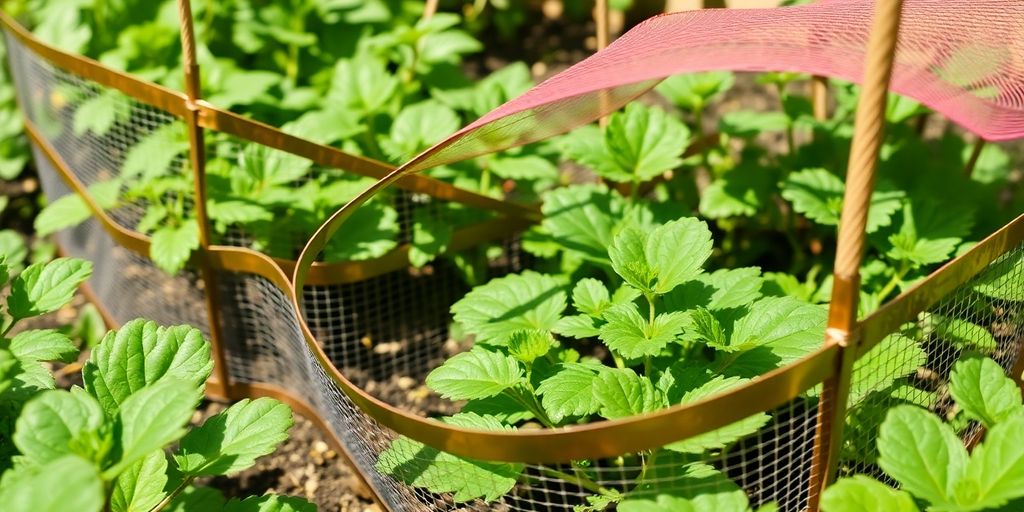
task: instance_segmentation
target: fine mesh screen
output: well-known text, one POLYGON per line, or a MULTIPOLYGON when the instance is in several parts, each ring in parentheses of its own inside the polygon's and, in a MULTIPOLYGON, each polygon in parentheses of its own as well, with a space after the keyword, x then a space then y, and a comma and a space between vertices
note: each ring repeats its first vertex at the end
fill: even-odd
POLYGON ((882 476, 875 463, 877 432, 888 408, 903 403, 915 404, 927 408, 954 424, 963 439, 968 443, 980 432, 977 425, 957 416, 958 411, 946 389, 952 367, 962 356, 980 354, 995 359, 1009 375, 1019 355, 1024 334, 1024 244, 1006 253, 976 276, 917 317, 917 321, 903 326, 899 332, 891 335, 857 361, 852 382, 840 470, 844 473, 866 473, 882 476))
MULTIPOLYGON (((859 82, 862 76, 874 2, 866 0, 821 0, 802 6, 771 9, 710 9, 655 16, 638 25, 601 51, 489 113, 407 165, 411 172, 546 138, 613 112, 669 75, 711 70, 754 71, 797 71, 859 82)), ((1024 134, 1024 3, 1014 0, 905 0, 891 89, 915 99, 989 140, 1007 140, 1024 134)))

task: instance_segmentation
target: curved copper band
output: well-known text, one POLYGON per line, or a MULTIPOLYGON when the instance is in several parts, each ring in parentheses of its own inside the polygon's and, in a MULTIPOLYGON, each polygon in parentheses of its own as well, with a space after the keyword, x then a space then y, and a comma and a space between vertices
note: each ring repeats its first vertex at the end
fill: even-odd
POLYGON ((1024 213, 975 246, 966 253, 948 263, 858 323, 860 334, 857 355, 858 359, 890 333, 897 331, 902 324, 914 320, 918 314, 932 306, 959 286, 965 283, 1002 255, 1024 242, 1024 213))

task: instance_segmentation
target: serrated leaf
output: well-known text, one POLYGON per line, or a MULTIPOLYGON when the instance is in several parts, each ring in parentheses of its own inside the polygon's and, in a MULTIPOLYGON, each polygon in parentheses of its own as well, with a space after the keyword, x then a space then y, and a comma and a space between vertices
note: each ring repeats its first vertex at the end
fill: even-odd
POLYGON ((704 273, 678 287, 664 297, 665 306, 670 310, 687 310, 699 307, 704 307, 712 311, 719 311, 746 307, 761 297, 761 288, 764 280, 758 267, 746 267, 734 269, 721 269, 711 273, 704 273))
POLYGON ((114 89, 110 89, 93 96, 80 104, 74 114, 73 123, 73 130, 76 136, 80 137, 91 130, 98 137, 105 135, 116 122, 125 120, 131 116, 130 100, 120 92, 114 89))
POLYGON ((105 419, 103 412, 96 400, 84 392, 70 392, 62 390, 54 390, 41 393, 26 403, 15 424, 13 441, 23 456, 36 465, 43 465, 74 453, 73 442, 100 428, 105 419))
POLYGON ((422 267, 447 250, 453 231, 452 224, 433 215, 421 214, 418 210, 414 215, 413 232, 409 255, 410 263, 415 267, 422 267))
POLYGON ((934 334, 937 338, 962 350, 973 350, 985 352, 994 351, 997 347, 997 341, 989 330, 968 321, 936 313, 929 313, 922 319, 921 323, 927 333, 934 334))
POLYGON ((216 489, 209 487, 196 487, 190 485, 181 493, 173 499, 167 508, 167 512, 223 512, 223 508, 225 500, 221 492, 216 489))
POLYGON ((708 464, 691 462, 671 452, 658 452, 658 465, 649 468, 645 481, 629 492, 616 509, 620 512, 747 512, 749 508, 748 497, 744 491, 724 474, 708 464), (668 462, 660 462, 670 458, 668 462))
POLYGON ((569 187, 557 188, 545 195, 542 210, 544 217, 542 226, 561 247, 588 260, 609 266, 608 248, 611 244, 616 228, 626 209, 624 200, 601 185, 575 185, 569 187))
POLYGON ((524 329, 551 330, 559 319, 561 313, 566 307, 566 296, 562 281, 554 277, 529 271, 492 280, 486 284, 475 288, 450 308, 456 320, 468 333, 476 335, 476 341, 480 343, 505 344, 514 331, 524 329))
POLYGON ((356 58, 339 60, 335 66, 330 88, 328 92, 327 101, 331 103, 337 102, 342 106, 351 108, 365 115, 376 112, 389 103, 398 91, 400 83, 399 78, 388 71, 384 62, 365 53, 360 53, 356 58))
POLYGON ((909 493, 891 488, 865 475, 856 475, 851 478, 843 478, 826 488, 822 496, 821 506, 822 512, 873 512, 877 511, 906 512, 920 512, 909 493))
POLYGON ((183 268, 194 250, 199 248, 199 234, 198 225, 192 219, 177 227, 162 227, 152 234, 149 254, 154 263, 161 269, 170 274, 175 274, 183 268))
MULTIPOLYGON (((609 117, 604 140, 607 152, 618 170, 607 177, 616 181, 629 181, 640 182, 647 181, 667 171, 679 166, 682 162, 680 156, 687 147, 690 136, 689 129, 677 119, 659 108, 647 106, 634 102, 627 105, 625 110, 609 117), (626 180, 616 178, 626 177, 626 180)), ((603 169, 594 169, 600 173, 603 169)))
MULTIPOLYGON (((440 451, 404 437, 399 437, 379 456, 376 466, 377 470, 415 487, 420 487, 436 493, 452 493, 452 499, 458 503, 469 501, 479 497, 487 501, 494 501, 512 489, 524 468, 523 464, 486 462, 459 457, 440 451)), ((490 430, 513 430, 493 418, 471 414, 458 414, 442 420, 446 423, 467 428, 490 430)))
POLYGON ((773 173, 768 169, 752 166, 741 166, 728 172, 711 182, 701 193, 699 207, 701 214, 708 218, 717 219, 739 216, 753 216, 763 209, 776 189, 773 173))
POLYGON ((187 476, 230 475, 252 466, 257 458, 271 453, 288 437, 287 433, 293 423, 291 410, 284 404, 273 399, 264 397, 253 400, 245 399, 233 405, 223 412, 208 419, 200 426, 189 431, 180 442, 180 454, 174 456, 179 468, 187 476))
POLYGON ((189 145, 184 124, 176 121, 158 127, 144 136, 127 151, 120 175, 123 180, 141 176, 143 180, 147 180, 166 175, 171 171, 172 164, 189 149, 189 145))
POLYGON ((731 72, 725 71, 712 71, 710 72, 681 74, 668 77, 657 86, 657 91, 663 95, 678 107, 694 112, 699 111, 733 86, 735 78, 731 72))
POLYGON ((665 396, 656 388, 648 377, 637 375, 633 370, 626 368, 611 368, 601 371, 593 386, 594 396, 600 404, 600 415, 608 419, 616 419, 656 411, 666 406, 665 396))
POLYGON ((896 479, 904 490, 935 505, 954 505, 953 494, 954 486, 963 476, 967 470, 968 456, 966 449, 951 428, 930 412, 913 406, 901 405, 890 410, 880 429, 878 444, 879 454, 878 465, 890 476, 896 479))
POLYGON ((690 318, 691 322, 690 327, 697 340, 715 349, 730 352, 735 350, 736 348, 729 345, 729 341, 720 322, 714 316, 711 312, 704 308, 698 308, 690 313, 690 318))
POLYGON ((950 376, 949 391, 957 404, 969 418, 982 422, 987 428, 991 428, 1005 421, 1024 414, 1020 389, 1014 381, 1006 377, 1001 366, 989 358, 969 357, 956 362, 950 376))
MULTIPOLYGON (((706 369, 697 367, 684 363, 679 363, 672 366, 658 383, 658 387, 666 394, 670 405, 691 403, 706 399, 748 382, 748 379, 736 377, 714 376, 708 373, 706 369)), ((665 446, 666 449, 682 453, 700 454, 707 450, 723 448, 761 429, 771 419, 767 414, 758 413, 715 430, 675 442, 665 446)))
POLYGON ((105 501, 103 483, 97 470, 91 463, 75 455, 68 455, 39 467, 23 466, 13 472, 5 474, 4 485, 0 486, 0 503, 3 503, 5 512, 35 512, 72 510, 76 512, 98 512, 102 510, 105 501))
POLYGON ((558 168, 552 161, 537 155, 526 155, 514 157, 494 157, 489 162, 489 168, 492 173, 501 178, 516 180, 558 180, 559 172, 558 168))
POLYGON ((317 508, 315 504, 298 497, 290 496, 284 496, 273 494, 268 494, 261 496, 252 496, 242 499, 234 498, 228 501, 223 507, 222 512, 316 512, 317 508))
POLYGON ((78 355, 78 350, 68 336, 54 329, 44 329, 40 330, 27 330, 17 334, 10 341, 9 350, 18 358, 31 361, 58 361, 68 363, 75 360, 78 355))
POLYGON ((600 321, 588 315, 572 315, 560 319, 551 330, 559 335, 583 339, 600 336, 600 321))
POLYGON ((1017 251, 1001 257, 978 276, 973 286, 974 290, 988 297, 1003 300, 1018 302, 1024 302, 1024 287, 1017 285, 1018 281, 1024 274, 1024 252, 1017 251))
POLYGON ((150 453, 163 447, 181 438, 186 432, 185 428, 202 396, 201 388, 193 382, 170 377, 166 377, 130 395, 121 403, 114 421, 114 430, 118 435, 115 446, 115 463, 104 470, 103 474, 106 479, 113 479, 130 466, 150 453))
POLYGON ((611 298, 608 290, 602 282, 593 278, 585 278, 578 281, 574 287, 572 293, 573 306, 580 312, 595 317, 601 317, 605 310, 612 305, 611 298))
POLYGON ((118 476, 114 483, 110 498, 110 512, 148 512, 156 506, 166 495, 164 489, 168 479, 166 474, 168 465, 163 449, 158 449, 133 464, 118 476))
POLYGON ((860 402, 873 392, 887 389, 898 379, 912 374, 927 362, 927 355, 922 347, 914 340, 900 334, 893 334, 886 337, 854 363, 853 374, 851 380, 848 403, 852 405, 860 402))
POLYGON ((970 231, 973 221, 972 207, 963 203, 947 204, 920 198, 914 198, 904 205, 901 224, 898 232, 888 237, 888 241, 891 246, 885 254, 891 259, 908 262, 916 267, 941 262, 947 259, 970 231))
POLYGON ((514 357, 523 363, 530 364, 536 359, 545 355, 555 346, 555 341, 550 332, 541 330, 520 330, 512 333, 508 342, 509 353, 514 357))
MULTIPOLYGON (((793 204, 793 209, 821 225, 838 225, 842 206, 843 195, 845 186, 839 177, 822 168, 813 168, 790 174, 782 183, 781 196, 793 204)), ((901 209, 905 193, 898 190, 878 190, 872 194, 867 223, 867 232, 872 233, 885 226, 891 224, 892 216, 901 209)))
POLYGON ((381 146, 384 150, 394 161, 403 162, 414 156, 457 130, 461 124, 458 115, 450 108, 436 101, 428 100, 405 107, 401 111, 392 124, 389 137, 381 140, 381 146))
POLYGON ((719 122, 719 130, 725 134, 738 137, 754 137, 766 132, 772 132, 783 131, 788 127, 790 122, 785 113, 779 112, 759 112, 747 110, 743 110, 728 113, 722 116, 719 122))
POLYGON ((482 399, 468 401, 460 412, 492 417, 504 424, 511 425, 530 420, 534 418, 534 414, 509 394, 502 393, 494 396, 482 399))
POLYGON ((600 338, 608 347, 627 359, 656 355, 680 335, 688 320, 687 316, 679 312, 663 313, 656 316, 651 324, 637 310, 635 304, 617 306, 608 310, 603 317, 608 322, 600 327, 600 338))
POLYGON ((155 322, 138 319, 130 321, 116 331, 110 331, 93 351, 83 369, 83 379, 86 389, 97 398, 108 415, 114 415, 122 403, 133 394, 165 377, 185 380, 199 387, 209 377, 213 367, 209 344, 198 330, 188 326, 158 327, 155 322))
POLYGON ((444 398, 455 400, 470 400, 490 397, 525 382, 525 375, 521 366, 515 358, 503 354, 482 349, 476 349, 449 358, 444 364, 430 372, 426 379, 426 385, 444 398))
POLYGON ((541 398, 541 404, 552 421, 559 423, 567 417, 583 417, 597 412, 601 405, 594 392, 594 384, 597 377, 597 372, 594 367, 579 363, 559 363, 554 374, 543 381, 537 388, 537 393, 541 398))
POLYGON ((0 258, 4 258, 7 269, 7 279, 18 274, 23 270, 23 264, 28 256, 28 249, 21 234, 13 230, 8 229, 4 229, 0 231, 0 258))
POLYGON ((59 258, 47 263, 36 263, 29 266, 18 276, 12 280, 10 294, 7 300, 9 314, 16 320, 39 315, 55 311, 69 302, 78 286, 92 274, 92 264, 86 261, 72 258, 59 258))
POLYGON ((61 197, 50 203, 41 210, 33 222, 33 226, 39 236, 46 236, 68 227, 75 226, 88 219, 92 214, 85 202, 79 195, 72 193, 61 197))
POLYGON ((649 230, 628 226, 615 236, 608 251, 614 270, 632 286, 645 293, 664 294, 681 284, 696 277, 703 272, 703 265, 710 256, 712 249, 711 234, 705 223, 695 218, 682 218, 649 230))
POLYGON ((324 252, 324 259, 330 261, 354 261, 374 259, 386 254, 398 245, 396 239, 399 233, 398 212, 389 205, 374 200, 359 207, 331 240, 324 252))
POLYGON ((735 322, 732 333, 731 345, 742 348, 741 352, 725 366, 730 373, 746 377, 755 377, 767 371, 790 363, 820 347, 823 342, 827 311, 822 307, 806 303, 790 297, 767 297, 754 303, 747 314, 735 322))
POLYGON ((1020 440, 1020 436, 1024 429, 1024 418, 1019 415, 995 425, 987 434, 984 441, 972 453, 966 471, 968 478, 977 486, 965 495, 958 492, 956 497, 963 510, 981 510, 999 507, 1013 500, 1024 497, 1024 444, 1020 440))

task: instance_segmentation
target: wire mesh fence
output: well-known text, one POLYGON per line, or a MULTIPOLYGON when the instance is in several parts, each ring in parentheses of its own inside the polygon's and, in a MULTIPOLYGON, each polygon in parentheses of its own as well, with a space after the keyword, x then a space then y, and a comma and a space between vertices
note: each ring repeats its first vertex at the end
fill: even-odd
MULTIPOLYGON (((21 107, 40 140, 32 145, 43 188, 51 200, 84 192, 108 212, 57 235, 66 253, 94 261, 92 290, 118 323, 141 316, 166 324, 189 323, 218 338, 225 356, 228 395, 242 397, 230 390, 265 384, 310 407, 326 424, 384 505, 393 510, 505 510, 509 511, 676 510, 684 501, 726 511, 751 509, 772 504, 785 512, 810 508, 814 482, 824 463, 814 452, 822 420, 820 379, 795 390, 779 405, 760 405, 755 414, 667 444, 633 452, 539 464, 525 456, 519 462, 476 460, 399 434, 386 421, 371 414, 345 381, 372 398, 423 417, 449 416, 452 438, 462 434, 457 428, 507 430, 442 399, 423 385, 426 375, 449 357, 466 349, 451 328, 450 306, 469 289, 455 264, 439 258, 414 268, 402 263, 357 279, 307 284, 292 297, 282 267, 214 268, 217 288, 209 291, 193 269, 167 276, 137 248, 145 246, 155 204, 185 217, 192 213, 194 198, 186 123, 175 115, 50 63, 8 32, 6 38, 21 107), (136 250, 127 249, 112 233, 116 226, 132 232, 136 250), (211 325, 205 294, 217 297, 219 323, 211 325), (63 179, 82 184, 83 190, 71 190, 63 179)), ((955 424, 966 443, 977 437, 979 426, 959 418, 945 388, 952 365, 965 354, 980 353, 994 358, 1010 375, 1017 371, 1024 329, 1024 247, 1018 242, 984 269, 954 290, 915 313, 915 320, 890 333, 853 365, 838 471, 882 475, 875 464, 877 431, 886 409, 898 403, 915 403, 955 424)), ((363 178, 265 144, 210 130, 206 174, 215 244, 253 249, 288 265, 322 219, 370 183, 363 178), (233 216, 239 209, 237 177, 274 182, 283 205, 309 198, 314 187, 324 195, 301 208, 284 207, 242 227, 233 216)), ((379 258, 413 241, 417 222, 463 226, 498 217, 498 213, 409 190, 389 190, 359 209, 388 233, 387 247, 363 248, 365 258, 352 257, 351 248, 360 245, 339 235, 335 256, 320 254, 326 262, 379 258)), ((528 267, 516 236, 503 233, 486 274, 498 276, 528 267)), ((942 270, 922 286, 948 280, 942 270)), ((540 427, 524 419, 519 428, 524 431, 540 427)), ((708 399, 724 398, 728 390, 708 399)))

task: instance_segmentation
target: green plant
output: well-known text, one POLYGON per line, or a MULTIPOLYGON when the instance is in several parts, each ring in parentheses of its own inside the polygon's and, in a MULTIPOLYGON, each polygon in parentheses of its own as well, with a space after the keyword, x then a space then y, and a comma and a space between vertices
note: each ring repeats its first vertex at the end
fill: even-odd
MULTIPOLYGON (((213 367, 209 344, 196 329, 186 326, 164 328, 143 320, 134 320, 107 334, 92 352, 81 373, 85 388, 55 389, 54 379, 42 362, 49 361, 72 362, 79 352, 69 337, 54 329, 22 331, 10 338, 6 336, 19 321, 56 310, 69 302, 77 286, 91 275, 91 265, 81 260, 62 258, 46 264, 32 264, 11 281, 6 311, 0 319, 0 407, 4 411, 0 425, 0 502, 11 512, 38 512, 64 510, 101 511, 219 510, 230 511, 310 511, 316 508, 302 499, 272 495, 227 501, 214 489, 193 486, 196 477, 236 473, 254 464, 256 458, 271 452, 286 438, 293 419, 286 405, 268 398, 241 401, 194 428, 186 429, 202 396, 203 386, 213 367), (170 458, 165 450, 176 444, 170 458)), ((0 258, 0 286, 8 282, 7 267, 0 258)))
POLYGON ((986 428, 984 439, 969 453, 953 427, 928 410, 910 405, 901 405, 890 409, 881 426, 878 438, 878 466, 900 486, 899 491, 865 474, 843 478, 825 490, 821 507, 828 512, 845 512, 884 510, 915 512, 919 510, 1018 510, 1024 491, 1020 484, 1024 470, 1019 439, 1024 433, 1024 409, 1018 384, 1004 375, 1003 369, 992 359, 970 356, 957 361, 950 376, 949 391, 964 417, 986 428))

